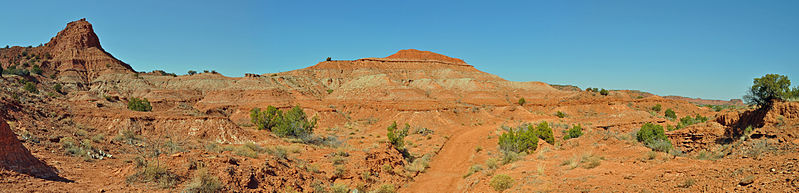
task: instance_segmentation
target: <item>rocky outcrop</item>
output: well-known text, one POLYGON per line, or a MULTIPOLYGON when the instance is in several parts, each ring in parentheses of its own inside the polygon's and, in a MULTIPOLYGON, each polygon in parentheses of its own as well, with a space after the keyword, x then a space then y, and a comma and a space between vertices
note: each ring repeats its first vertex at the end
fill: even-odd
POLYGON ((422 51, 414 49, 407 49, 405 50, 401 50, 394 54, 385 58, 390 59, 398 59, 419 60, 440 61, 449 63, 460 64, 467 64, 462 59, 454 58, 443 55, 428 51, 422 51))
POLYGON ((0 118, 0 169, 4 169, 30 175, 36 177, 46 179, 63 181, 64 179, 58 176, 55 169, 47 165, 42 161, 32 155, 28 149, 23 146, 16 136, 10 129, 8 125, 3 118, 0 118))
POLYGON ((71 83, 84 84, 103 74, 112 73, 133 73, 134 71, 129 65, 117 59, 105 51, 100 44, 98 36, 94 32, 91 24, 84 19, 68 23, 65 29, 61 31, 40 49, 52 56, 49 60, 49 68, 57 72, 58 78, 61 82, 71 83))

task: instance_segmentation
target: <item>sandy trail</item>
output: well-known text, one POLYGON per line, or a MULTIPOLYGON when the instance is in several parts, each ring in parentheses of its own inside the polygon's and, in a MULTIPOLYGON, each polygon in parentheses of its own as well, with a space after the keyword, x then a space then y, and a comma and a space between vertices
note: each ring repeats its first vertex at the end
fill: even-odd
POLYGON ((417 177, 408 187, 400 190, 399 192, 457 192, 459 191, 457 186, 470 166, 470 158, 475 152, 475 147, 484 142, 492 127, 476 127, 462 128, 455 131, 453 136, 445 143, 440 152, 431 162, 428 169, 417 177))

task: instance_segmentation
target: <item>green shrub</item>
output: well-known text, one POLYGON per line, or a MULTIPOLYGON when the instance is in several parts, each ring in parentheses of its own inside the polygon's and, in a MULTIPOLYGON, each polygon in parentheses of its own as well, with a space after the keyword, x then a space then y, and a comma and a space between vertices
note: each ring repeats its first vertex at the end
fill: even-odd
POLYGON ((39 65, 33 65, 33 66, 30 71, 32 73, 41 75, 43 72, 43 71, 40 67, 39 65))
POLYGON ((36 87, 36 84, 32 82, 27 82, 24 86, 24 90, 25 90, 32 93, 38 93, 38 91, 36 87))
POLYGON ((200 168, 195 172, 194 176, 189 184, 185 187, 184 192, 189 193, 213 193, 221 191, 222 186, 218 178, 215 176, 209 174, 207 168, 200 168))
POLYGON ((600 90, 599 93, 604 96, 607 96, 609 93, 609 91, 603 88, 603 89, 600 90))
POLYGON ((664 114, 665 116, 666 117, 670 119, 676 119, 677 117, 676 113, 671 109, 667 109, 664 114))
POLYGON ((376 189, 371 192, 378 193, 394 193, 396 192, 396 188, 395 185, 391 184, 382 184, 376 189))
MULTIPOLYGON (((555 141, 554 137, 553 132, 548 123, 544 121, 540 123, 536 126, 535 131, 538 137, 543 140, 550 144, 554 145, 555 141)), ((532 128, 531 124, 529 127, 532 128)))
POLYGON ((557 111, 555 115, 560 118, 565 118, 567 115, 564 113, 560 111, 557 111))
POLYGON ((128 103, 128 109, 136 111, 147 112, 152 110, 152 107, 148 99, 144 98, 141 99, 133 97, 128 103))
POLYGON ((651 107, 651 111, 652 110, 656 112, 660 112, 662 108, 661 104, 656 104, 655 106, 651 107))
POLYGON ((405 139, 404 139, 408 134, 408 130, 410 129, 410 125, 406 123, 404 128, 402 129, 398 129, 396 122, 392 123, 388 128, 387 126, 387 134, 388 142, 396 149, 401 152, 405 151, 405 139))
POLYGON ((499 149, 504 152, 515 152, 513 153, 528 152, 535 151, 539 138, 537 133, 531 126, 525 127, 521 126, 518 128, 509 128, 505 133, 501 134, 498 141, 499 149))
POLYGON ((662 126, 649 123, 645 123, 641 128, 636 134, 637 141, 644 143, 648 147, 656 151, 668 152, 672 148, 671 143, 665 135, 665 131, 664 131, 662 126))
POLYGON ((251 122, 255 124, 257 129, 268 129, 273 133, 281 137, 301 139, 305 142, 313 141, 312 137, 313 131, 316 126, 316 118, 309 119, 299 106, 296 106, 284 113, 280 110, 272 106, 268 106, 266 111, 262 111, 258 108, 253 109, 250 114, 251 122))
POLYGON ((757 105, 763 107, 771 105, 772 100, 784 100, 795 97, 799 97, 799 87, 790 90, 791 83, 787 76, 776 74, 768 74, 760 78, 755 78, 752 86, 743 98, 748 104, 757 105))
POLYGON ((464 178, 468 177, 475 173, 483 170, 483 168, 482 166, 478 164, 471 165, 467 172, 463 177, 464 178))
POLYGON ((523 97, 521 98, 517 101, 517 105, 518 104, 522 106, 526 103, 526 101, 523 97))
POLYGON ((573 127, 565 131, 566 133, 566 135, 564 135, 563 139, 566 140, 573 138, 577 138, 583 135, 582 129, 581 125, 574 125, 573 127))
POLYGON ((190 70, 186 73, 189 75, 193 75, 197 74, 197 72, 193 70, 190 70))
POLYGON ((269 105, 265 111, 263 111, 259 108, 255 108, 250 111, 250 115, 251 121, 256 127, 259 130, 267 129, 270 130, 275 126, 276 126, 278 122, 282 121, 283 112, 277 109, 276 107, 269 105))
POLYGON ((694 117, 688 116, 681 118, 675 129, 679 129, 695 124, 705 122, 709 119, 708 118, 698 114, 694 117))
POLYGON ((505 174, 499 174, 494 176, 493 176, 489 183, 490 186, 496 191, 497 191, 501 192, 510 188, 513 187, 514 181, 514 179, 509 176, 505 174))

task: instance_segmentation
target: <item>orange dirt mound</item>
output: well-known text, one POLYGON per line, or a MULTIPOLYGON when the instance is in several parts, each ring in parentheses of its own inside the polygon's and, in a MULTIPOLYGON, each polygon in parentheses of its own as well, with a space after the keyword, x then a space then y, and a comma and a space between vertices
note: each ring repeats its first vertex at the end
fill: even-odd
POLYGON ((4 119, 0 118, 0 168, 31 175, 40 178, 55 180, 63 180, 56 174, 56 170, 35 157, 24 147, 16 137, 16 136, 10 129, 4 119))

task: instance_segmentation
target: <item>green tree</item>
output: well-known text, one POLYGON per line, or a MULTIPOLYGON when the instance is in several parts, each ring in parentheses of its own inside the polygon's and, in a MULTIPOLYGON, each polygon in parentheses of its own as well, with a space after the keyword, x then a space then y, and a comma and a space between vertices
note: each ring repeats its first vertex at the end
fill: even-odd
POLYGON ((604 89, 602 89, 599 91, 601 95, 606 96, 609 94, 609 91, 603 88, 604 89))
POLYGON ((755 78, 752 86, 743 98, 748 104, 757 105, 763 107, 770 106, 773 100, 784 100, 793 97, 799 96, 799 88, 790 89, 791 83, 787 76, 776 74, 768 74, 760 78, 755 78))
POLYGON ((499 149, 504 152, 514 152, 512 153, 531 152, 536 150, 539 138, 537 132, 530 126, 526 126, 528 127, 509 128, 505 133, 501 134, 498 141, 499 149))
POLYGON ((517 101, 517 105, 518 104, 522 106, 526 103, 526 101, 523 97, 521 98, 517 101))
POLYGON ((141 99, 133 97, 128 103, 128 109, 136 111, 147 112, 152 110, 152 107, 148 99, 144 98, 141 99))
POLYGON ((566 140, 573 138, 577 138, 581 136, 583 134, 581 125, 577 124, 579 125, 575 125, 571 128, 566 131, 566 135, 564 135, 563 139, 566 140))
POLYGON ((664 130, 662 126, 650 123, 645 123, 641 128, 636 134, 637 141, 644 143, 648 147, 656 151, 667 152, 672 148, 671 143, 666 136, 664 130))
POLYGON ((187 73, 189 74, 187 75, 193 75, 197 74, 197 72, 193 70, 189 70, 187 73))

